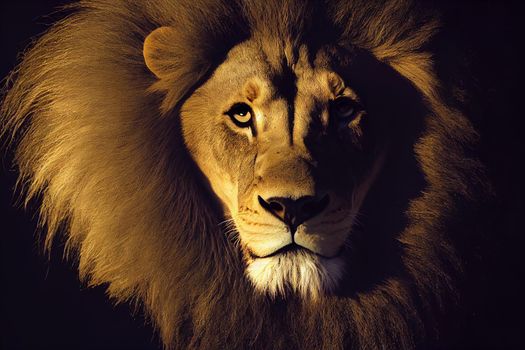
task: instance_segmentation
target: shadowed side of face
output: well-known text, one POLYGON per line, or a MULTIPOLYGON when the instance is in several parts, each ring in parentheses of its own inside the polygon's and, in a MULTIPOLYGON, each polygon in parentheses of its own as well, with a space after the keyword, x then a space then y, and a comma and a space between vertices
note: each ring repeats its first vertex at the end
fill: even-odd
POLYGON ((347 79, 349 58, 344 50, 327 46, 314 52, 305 45, 292 50, 266 51, 253 39, 234 47, 208 80, 192 94, 182 107, 181 114, 184 139, 193 158, 209 182, 214 193, 222 204, 225 217, 235 229, 246 264, 246 274, 258 292, 274 296, 294 293, 312 299, 336 289, 345 269, 345 243, 365 195, 381 165, 381 148, 374 142, 367 110, 347 79))

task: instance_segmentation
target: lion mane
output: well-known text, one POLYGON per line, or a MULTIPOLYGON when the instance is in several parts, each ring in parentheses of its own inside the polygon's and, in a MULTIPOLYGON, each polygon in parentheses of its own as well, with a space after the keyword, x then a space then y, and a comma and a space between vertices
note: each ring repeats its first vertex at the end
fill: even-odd
POLYGON ((67 238, 66 252, 79 261, 79 274, 89 286, 106 285, 109 296, 116 301, 128 301, 141 305, 154 323, 166 348, 405 348, 435 344, 446 335, 445 315, 453 312, 463 263, 454 246, 455 237, 464 230, 480 184, 480 163, 469 154, 478 136, 466 117, 447 104, 434 70, 429 43, 440 25, 432 11, 406 0, 377 3, 363 0, 314 2, 292 1, 161 0, 157 1, 84 0, 67 9, 71 12, 34 43, 12 75, 2 105, 2 128, 5 139, 15 148, 15 161, 27 201, 36 198, 40 203, 40 224, 46 232, 45 245, 50 247, 60 231, 67 238), (178 107, 225 57, 229 49, 254 34, 310 40, 306 33, 323 33, 313 39, 344 43, 369 54, 380 64, 396 73, 412 87, 425 109, 421 132, 412 144, 412 152, 424 181, 420 192, 411 197, 404 214, 407 222, 395 234, 397 259, 391 271, 385 271, 376 279, 358 278, 362 283, 339 294, 327 295, 311 305, 295 298, 272 300, 254 293, 242 270, 243 261, 221 226, 221 215, 181 138, 178 107), (178 35, 161 52, 172 60, 170 75, 158 81, 145 66, 142 49, 145 37, 160 26, 174 27, 178 35))

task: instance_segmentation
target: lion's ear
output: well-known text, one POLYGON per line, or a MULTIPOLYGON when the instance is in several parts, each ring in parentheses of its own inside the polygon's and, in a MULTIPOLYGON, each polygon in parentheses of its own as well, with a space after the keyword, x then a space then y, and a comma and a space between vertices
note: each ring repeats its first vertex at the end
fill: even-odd
POLYGON ((163 26, 156 29, 149 34, 145 39, 143 47, 143 54, 146 65, 151 72, 159 78, 161 78, 169 73, 173 58, 171 53, 172 49, 170 44, 173 40, 175 35, 175 30, 170 27, 163 26))

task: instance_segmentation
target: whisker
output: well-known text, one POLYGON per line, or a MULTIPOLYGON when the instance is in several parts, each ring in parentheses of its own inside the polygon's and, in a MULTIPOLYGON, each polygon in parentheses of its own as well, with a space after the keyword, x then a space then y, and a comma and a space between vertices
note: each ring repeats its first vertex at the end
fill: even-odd
POLYGON ((233 222, 234 224, 234 219, 232 218, 228 218, 230 219, 226 219, 218 223, 218 226, 227 226, 232 224, 233 222))

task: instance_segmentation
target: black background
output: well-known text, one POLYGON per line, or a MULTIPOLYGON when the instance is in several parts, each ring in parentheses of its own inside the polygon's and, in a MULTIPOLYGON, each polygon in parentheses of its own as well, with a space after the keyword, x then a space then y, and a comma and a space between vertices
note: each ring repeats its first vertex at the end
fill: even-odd
MULTIPOLYGON (((464 335, 457 345, 462 348, 523 348, 522 297, 525 293, 521 284, 525 276, 523 268, 523 244, 525 207, 523 199, 524 161, 523 99, 520 83, 522 59, 520 47, 525 41, 522 34, 523 13, 518 2, 462 1, 434 2, 444 10, 444 28, 438 43, 437 67, 443 81, 457 83, 472 93, 467 100, 467 111, 483 136, 480 155, 487 165, 497 192, 495 220, 493 238, 489 240, 490 249, 484 251, 480 259, 484 267, 479 283, 470 287, 476 290, 464 335)), ((17 172, 11 167, 12 153, 2 154, 0 185, 0 221, 2 266, 0 291, 1 305, 0 316, 2 323, 0 331, 3 349, 159 349, 159 342, 152 329, 139 312, 130 317, 131 308, 127 305, 114 305, 107 300, 103 287, 87 288, 80 283, 73 263, 63 263, 61 246, 55 246, 48 259, 37 242, 36 225, 37 219, 35 203, 25 210, 19 205, 14 205, 16 198, 13 192, 17 172)), ((41 33, 60 16, 52 13, 56 7, 66 1, 2 1, 0 5, 1 51, 0 76, 5 77, 17 62, 17 55, 30 43, 32 38, 41 33)))

